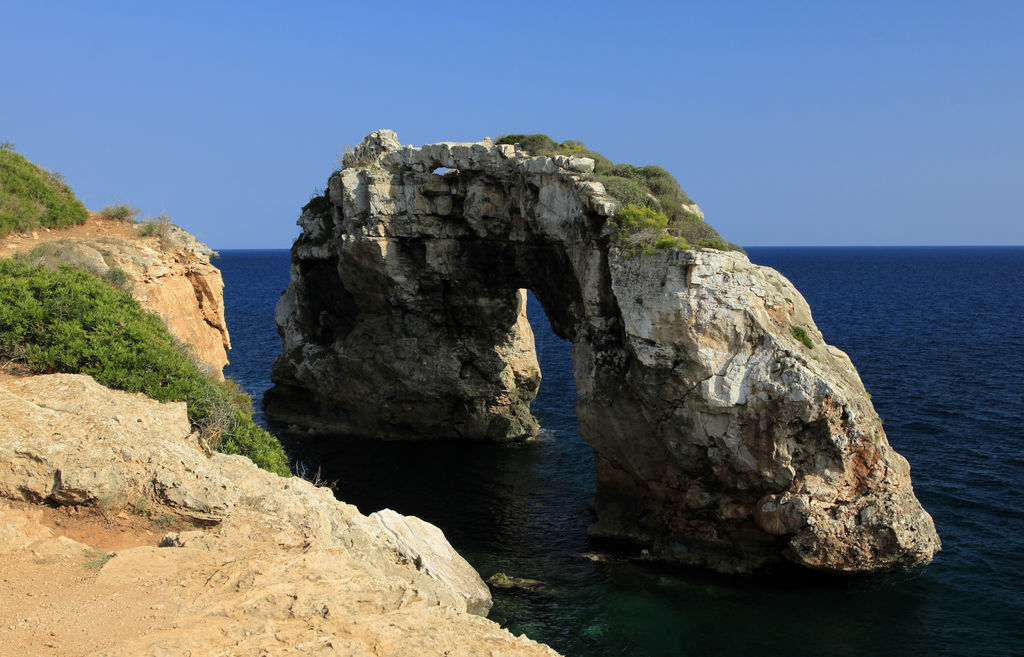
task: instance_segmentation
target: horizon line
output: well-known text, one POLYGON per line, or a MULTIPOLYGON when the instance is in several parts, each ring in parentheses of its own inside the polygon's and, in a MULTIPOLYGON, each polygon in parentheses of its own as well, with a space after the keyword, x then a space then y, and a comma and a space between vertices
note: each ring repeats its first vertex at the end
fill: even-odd
MULTIPOLYGON (((1024 244, 822 244, 800 245, 774 245, 741 245, 743 249, 750 248, 1024 248, 1024 244)), ((217 251, 289 251, 292 246, 281 247, 209 247, 217 251)))

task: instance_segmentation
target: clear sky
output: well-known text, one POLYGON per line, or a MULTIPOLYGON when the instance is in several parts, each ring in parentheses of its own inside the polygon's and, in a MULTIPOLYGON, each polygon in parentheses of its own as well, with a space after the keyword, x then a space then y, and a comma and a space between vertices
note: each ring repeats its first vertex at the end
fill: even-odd
POLYGON ((344 146, 381 127, 395 130, 404 144, 477 140, 509 133, 546 132, 557 140, 578 139, 617 162, 661 165, 672 172, 727 240, 753 245, 1024 244, 1024 2, 863 1, 853 2, 448 2, 5 2, 0 17, 0 136, 32 161, 62 172, 89 208, 127 201, 153 216, 162 211, 216 248, 286 248, 298 234, 294 219, 315 188, 323 186, 344 146))

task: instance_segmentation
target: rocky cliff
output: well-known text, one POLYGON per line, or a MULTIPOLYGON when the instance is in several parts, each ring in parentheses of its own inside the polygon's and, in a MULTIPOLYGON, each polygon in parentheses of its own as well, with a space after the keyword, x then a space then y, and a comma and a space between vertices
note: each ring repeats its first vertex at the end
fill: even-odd
POLYGON ((132 294, 144 308, 162 317, 173 335, 194 348, 196 355, 216 377, 223 378, 222 370, 228 363, 227 352, 231 347, 224 314, 223 283, 220 271, 210 263, 215 253, 184 230, 168 225, 164 237, 140 235, 135 224, 103 219, 93 214, 85 225, 61 229, 41 229, 25 235, 10 235, 0 238, 0 257, 17 253, 28 254, 33 261, 54 266, 68 264, 90 271, 122 286, 132 294))
POLYGON ((365 517, 349 505, 336 501, 330 491, 294 477, 287 480, 259 469, 243 457, 203 453, 190 431, 184 403, 160 404, 141 395, 108 390, 85 376, 64 374, 15 378, 0 373, 0 498, 21 503, 0 504, 0 550, 4 585, 0 586, 0 616, 5 628, 5 655, 49 654, 49 649, 99 656, 172 654, 263 655, 393 655, 428 654, 555 655, 553 651, 522 637, 516 638, 480 616, 490 607, 489 591, 472 568, 454 552, 439 530, 425 522, 386 510, 365 517), (65 534, 74 513, 48 527, 39 524, 42 511, 28 512, 24 504, 99 508, 109 519, 145 517, 165 534, 131 547, 102 553, 65 534), (37 575, 39 587, 13 597, 7 593, 37 575), (50 586, 69 583, 55 599, 48 599, 50 586))
POLYGON ((597 471, 594 536, 628 539, 646 548, 655 558, 740 572, 784 560, 812 568, 835 571, 875 571, 926 563, 940 546, 932 521, 913 495, 907 462, 892 450, 855 369, 844 353, 825 344, 801 295, 776 271, 751 264, 741 253, 701 249, 622 249, 608 226, 619 206, 591 176, 593 160, 572 156, 534 157, 512 145, 439 143, 416 148, 401 145, 392 131, 368 135, 331 178, 327 194, 306 206, 299 222, 304 230, 293 247, 291 282, 276 311, 285 352, 274 362, 274 387, 265 398, 268 414, 291 422, 374 437, 503 440, 528 438, 535 426, 527 410, 539 380, 522 312, 522 290, 531 289, 542 304, 556 334, 572 341, 580 433, 594 449, 597 471))

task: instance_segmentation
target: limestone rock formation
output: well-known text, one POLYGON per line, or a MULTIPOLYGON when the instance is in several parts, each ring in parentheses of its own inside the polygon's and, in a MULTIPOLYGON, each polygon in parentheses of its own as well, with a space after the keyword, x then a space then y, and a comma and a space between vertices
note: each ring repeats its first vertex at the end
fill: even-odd
MULTIPOLYGON (((141 395, 108 390, 86 376, 59 374, 0 380, 0 497, 37 503, 91 505, 189 520, 197 529, 169 533, 158 545, 119 551, 103 566, 98 577, 103 591, 154 590, 159 604, 175 604, 182 611, 171 626, 151 632, 141 631, 92 655, 191 654, 247 655, 260 654, 437 654, 554 655, 554 651, 521 637, 516 638, 480 616, 490 608, 490 594, 476 572, 452 550, 439 530, 425 522, 386 510, 366 517, 352 506, 336 501, 330 491, 297 478, 284 479, 259 469, 244 457, 202 453, 190 431, 183 403, 160 404, 141 395)), ((68 541, 46 548, 15 522, 0 523, 1 553, 32 544, 35 551, 82 551, 84 546, 68 541)))
POLYGON ((926 563, 940 546, 932 521, 912 493, 907 462, 892 450, 850 358, 824 342, 801 295, 776 271, 751 264, 743 254, 701 249, 634 254, 618 249, 607 224, 618 204, 588 175, 594 161, 576 157, 533 157, 511 145, 439 143, 416 148, 400 145, 393 131, 371 133, 344 161, 344 168, 330 179, 328 195, 307 205, 299 221, 303 231, 293 247, 291 282, 276 311, 285 352, 274 362, 274 386, 265 399, 269 415, 295 423, 379 437, 503 440, 527 437, 534 427, 527 411, 539 380, 522 311, 522 289, 534 291, 557 334, 572 341, 580 433, 594 449, 597 471, 594 534, 643 544, 655 558, 743 572, 786 559, 806 567, 835 571, 877 571, 926 563))
POLYGON ((132 294, 145 309, 161 316, 174 336, 194 348, 196 355, 217 378, 223 378, 222 370, 228 363, 227 352, 231 345, 224 314, 222 274, 210 261, 217 254, 185 231, 175 226, 168 226, 169 234, 165 237, 139 237, 131 224, 122 224, 94 217, 85 225, 33 236, 36 238, 11 251, 24 252, 45 242, 45 247, 34 251, 36 261, 50 265, 69 264, 92 272, 102 277, 117 269, 124 272, 132 294))

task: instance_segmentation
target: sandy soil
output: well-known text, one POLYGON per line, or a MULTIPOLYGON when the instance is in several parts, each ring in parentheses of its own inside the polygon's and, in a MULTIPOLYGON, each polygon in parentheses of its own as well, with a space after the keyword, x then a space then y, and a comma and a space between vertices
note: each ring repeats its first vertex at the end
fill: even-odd
POLYGON ((113 552, 139 546, 156 546, 165 533, 179 529, 171 523, 123 512, 111 516, 91 507, 50 507, 0 500, 0 653, 7 657, 52 656, 75 657, 109 646, 129 638, 171 627, 175 618, 180 616, 185 603, 180 594, 169 587, 158 587, 143 582, 136 586, 109 587, 102 582, 101 569, 113 552))
POLYGON ((128 240, 139 240, 137 229, 133 223, 102 219, 98 213, 90 213, 90 217, 86 223, 79 226, 59 229, 42 228, 26 233, 13 233, 0 237, 0 257, 9 257, 16 253, 29 251, 43 243, 65 239, 88 240, 95 239, 99 237, 116 237, 128 240))

